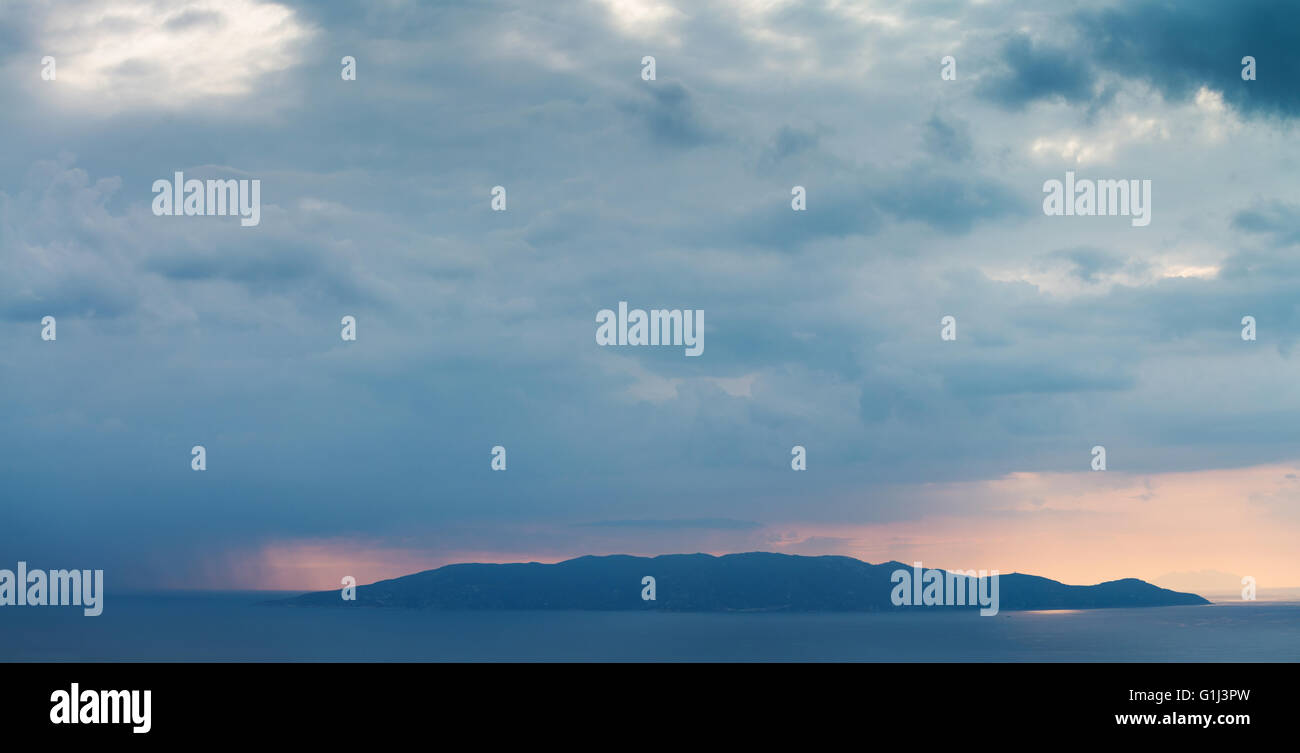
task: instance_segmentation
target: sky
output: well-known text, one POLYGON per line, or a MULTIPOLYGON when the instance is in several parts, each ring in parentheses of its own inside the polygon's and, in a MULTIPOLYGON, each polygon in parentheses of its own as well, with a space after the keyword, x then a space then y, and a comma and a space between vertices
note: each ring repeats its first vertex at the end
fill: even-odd
POLYGON ((0 6, 0 560, 105 570, 108 584, 133 588, 337 588, 344 574, 364 583, 453 562, 557 561, 584 554, 771 551, 1037 574, 1072 583, 1202 572, 1256 577, 1260 588, 1300 586, 1300 198, 1296 194, 1300 6, 1268 2, 817 2, 596 0, 355 3, 113 0, 49 3, 12 0, 0 6), (245 228, 233 217, 155 216, 152 185, 180 170, 190 179, 260 179, 261 223, 245 228), (1043 214, 1043 184, 1070 171, 1082 178, 1151 180, 1151 221, 1043 214), (619 305, 705 311, 705 348, 597 346, 595 315, 619 305), (356 341, 340 338, 342 316, 357 319, 356 341), (191 470, 192 446, 206 448, 207 470, 191 470), (791 469, 793 446, 806 447, 807 470, 791 469), (57 340, 42 340, 42 317, 56 317, 57 340), (1256 317, 1257 340, 1242 340, 1242 317, 1256 317), (792 210, 791 187, 805 187, 806 211, 792 210), (956 340, 941 339, 942 317, 956 317, 956 340), (506 211, 491 209, 493 187, 507 189, 506 211), (496 445, 506 448, 506 471, 490 467, 496 445), (1245 55, 1256 58, 1256 80, 1242 80, 1245 55), (1092 470, 1095 445, 1106 448, 1106 470, 1092 470), (356 59, 355 81, 341 76, 343 56, 356 59), (944 56, 955 58, 955 81, 942 77, 944 56))

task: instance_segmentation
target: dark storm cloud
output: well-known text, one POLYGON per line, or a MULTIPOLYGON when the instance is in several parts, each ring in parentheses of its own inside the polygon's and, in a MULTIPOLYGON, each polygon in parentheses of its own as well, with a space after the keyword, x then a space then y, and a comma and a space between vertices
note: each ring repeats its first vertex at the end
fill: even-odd
POLYGON ((1291 119, 1300 113, 1300 93, 1293 84, 1300 76, 1300 61, 1294 54, 1295 30, 1300 23, 1300 5, 1260 0, 1224 3, 1214 2, 1169 3, 1158 0, 1137 0, 1104 8, 1067 11, 1038 38, 1020 31, 1003 40, 998 57, 999 69, 980 81, 978 92, 986 99, 1006 108, 1018 109, 1037 101, 1062 101, 1069 104, 1089 104, 1093 110, 1109 102, 1116 92, 1115 85, 1102 83, 1103 74, 1123 80, 1148 82, 1170 100, 1187 101, 1203 86, 1223 93, 1224 100, 1246 116, 1279 116, 1291 119), (1242 81, 1243 57, 1256 58, 1256 80, 1242 81))
POLYGON ((1074 104, 1087 102, 1093 95, 1093 73, 1090 61, 1070 48, 1045 42, 1037 42, 1025 33, 1015 33, 1004 40, 1001 45, 999 56, 1003 69, 981 80, 978 89, 981 95, 1001 106, 1011 109, 1018 109, 1036 101, 1058 99, 1074 104))
POLYGON ((1226 101, 1247 115, 1278 115, 1290 118, 1300 114, 1300 92, 1293 84, 1300 76, 1300 59, 1295 54, 1296 29, 1300 26, 1300 5, 1259 0, 1224 3, 1212 2, 1171 3, 1143 0, 1103 9, 1080 11, 1076 21, 1081 37, 1087 40, 1090 62, 1121 77, 1148 80, 1171 99, 1188 99, 1203 85, 1222 92, 1226 101), (1257 80, 1244 82, 1241 76, 1244 56, 1253 56, 1257 63, 1257 80))
MULTIPOLYGON (((44 4, 0 4, 6 131, 0 150, 0 359, 0 490, 31 502, 0 528, 0 550, 93 551, 147 576, 165 562, 201 569, 197 551, 299 538, 361 535, 503 551, 579 553, 632 542, 746 542, 758 527, 793 519, 869 522, 920 515, 878 486, 989 479, 1020 471, 1079 470, 1095 437, 1123 437, 1126 469, 1222 468, 1296 455, 1300 406, 1278 382, 1300 331, 1297 209, 1256 199, 1261 179, 1285 180, 1291 139, 1272 141, 1269 166, 1243 182, 1215 184, 1213 211, 1180 205, 1162 182, 1153 226, 1054 223, 1038 211, 1043 174, 1061 175, 1029 150, 1037 138, 1078 127, 1130 77, 1163 81, 1182 57, 1152 58, 1127 6, 1085 16, 1032 4, 816 5, 740 12, 724 3, 699 3, 676 15, 627 23, 604 5, 567 3, 295 3, 297 22, 317 30, 283 66, 178 108, 117 68, 98 89, 75 90, 76 67, 47 86, 37 74, 48 32, 44 4), (153 217, 150 184, 177 171, 262 179, 262 225, 245 229, 229 218, 153 217), (687 359, 679 349, 596 347, 593 314, 619 303, 705 310, 706 355, 687 359), (963 56, 961 80, 941 82, 936 15, 997 57, 985 72, 963 56), (1203 253, 1219 275, 1161 277, 1183 252, 1203 253), (790 446, 810 447, 809 473, 789 471, 790 446), (210 471, 189 471, 189 446, 208 445, 210 471), (639 80, 641 55, 657 54, 660 81, 639 80), (1260 342, 1240 341, 1242 315, 1260 319, 1260 342), (509 472, 490 471, 488 448, 508 447, 509 472), (39 318, 59 316, 59 341, 41 342, 39 318), (359 340, 340 341, 342 315, 359 317, 359 340), (1097 46, 1066 35, 1082 23, 1097 24, 1097 46), (959 339, 940 341, 940 316, 957 316, 959 339), (341 56, 358 57, 358 81, 339 79, 341 56), (489 190, 507 187, 509 211, 491 211, 489 190), (791 186, 807 187, 808 211, 791 210, 791 186), (1052 274, 1087 293, 1078 297, 1051 289, 1052 274), (1128 73, 1093 53, 1114 46, 1128 73), (1005 35, 1028 19, 1045 33, 1005 35), (132 552, 100 542, 104 536, 132 542, 132 552)), ((1237 166, 1257 151, 1251 129, 1210 146, 1179 131, 1150 149, 1141 168, 1181 177, 1186 165, 1237 166)), ((1225 93, 1243 53, 1259 56, 1262 84, 1278 64, 1248 48, 1223 59, 1225 93)), ((1208 35, 1216 15, 1197 7, 1187 22, 1208 35)), ((1204 80, 1212 60, 1192 49, 1193 75, 1204 80)), ((189 26, 220 35, 241 19, 228 13, 224 24, 189 26)), ((128 70, 159 63, 128 55, 128 70)))

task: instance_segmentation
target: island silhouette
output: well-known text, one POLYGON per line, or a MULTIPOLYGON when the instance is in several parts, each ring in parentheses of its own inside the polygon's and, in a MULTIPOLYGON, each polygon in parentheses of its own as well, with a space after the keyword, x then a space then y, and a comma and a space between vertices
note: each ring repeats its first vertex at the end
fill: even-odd
MULTIPOLYGON (((344 599, 343 589, 314 592, 266 603, 287 606, 314 607, 383 607, 455 610, 655 610, 705 612, 757 612, 870 611, 980 609, 980 604, 919 606, 897 605, 891 596, 898 586, 893 574, 902 569, 913 573, 913 566, 893 561, 874 565, 848 556, 806 556, 761 552, 722 555, 676 554, 647 557, 625 555, 585 556, 556 563, 455 564, 355 587, 354 599, 344 599), (647 576, 654 579, 654 600, 644 599, 647 576)), ((1199 595, 1171 591, 1131 577, 1082 587, 1028 574, 999 574, 998 606, 1001 611, 1122 608, 1210 604, 1199 595)), ((953 573, 956 583, 967 583, 966 576, 953 573)))

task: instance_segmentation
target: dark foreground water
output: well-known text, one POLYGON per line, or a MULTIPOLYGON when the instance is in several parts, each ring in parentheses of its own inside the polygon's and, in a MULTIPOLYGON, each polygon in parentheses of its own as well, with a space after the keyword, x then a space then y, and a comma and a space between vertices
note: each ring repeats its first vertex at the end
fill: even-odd
POLYGON ((972 613, 916 612, 896 614, 739 614, 635 612, 449 612, 362 608, 287 608, 256 604, 273 595, 240 593, 120 595, 107 602, 102 616, 85 618, 76 607, 0 607, 0 660, 256 660, 637 660, 1028 661, 1300 661, 1300 603, 1261 603, 1069 612, 1006 612, 991 618, 972 613))

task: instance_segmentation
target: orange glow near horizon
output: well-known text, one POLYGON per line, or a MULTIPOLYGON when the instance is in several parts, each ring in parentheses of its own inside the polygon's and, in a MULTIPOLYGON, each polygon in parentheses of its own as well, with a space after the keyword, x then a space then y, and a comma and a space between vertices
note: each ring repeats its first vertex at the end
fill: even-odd
MULTIPOLYGON (((1294 465, 1274 465, 1237 469, 1158 474, 1125 474, 1113 471, 1060 474, 1015 473, 992 481, 920 485, 915 492, 937 501, 982 500, 981 508, 972 512, 881 524, 777 523, 713 540, 705 550, 712 554, 760 550, 802 554, 840 554, 875 563, 893 560, 942 568, 1031 573, 1071 584, 1090 584, 1127 577, 1152 581, 1167 573, 1211 571, 1254 576, 1260 589, 1300 586, 1300 477, 1294 465)), ((588 542, 563 555, 510 551, 426 551, 342 538, 271 542, 254 553, 227 554, 203 583, 187 583, 187 587, 271 590, 325 590, 339 587, 342 575, 353 575, 361 585, 455 563, 555 562, 587 554, 636 553, 636 547, 584 534, 588 542)))
POLYGON ((1159 474, 1123 474, 1111 471, 1064 474, 1014 474, 992 481, 933 487, 936 496, 981 497, 999 501, 995 508, 963 516, 948 516, 868 526, 802 526, 799 532, 807 538, 832 536, 853 541, 841 553, 871 561, 920 561, 935 567, 1030 573, 1072 584, 1090 584, 1127 577, 1152 580, 1169 573, 1211 570, 1255 576, 1260 588, 1300 586, 1300 505, 1300 475, 1291 464, 1236 469, 1159 474))

